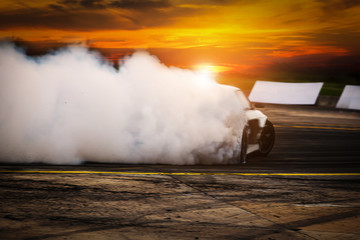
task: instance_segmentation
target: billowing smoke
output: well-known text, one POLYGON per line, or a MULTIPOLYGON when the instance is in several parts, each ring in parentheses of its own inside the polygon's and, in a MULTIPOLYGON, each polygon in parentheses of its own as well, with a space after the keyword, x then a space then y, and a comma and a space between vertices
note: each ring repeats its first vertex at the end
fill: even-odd
POLYGON ((55 164, 77 164, 85 161, 131 163, 198 164, 221 164, 232 163, 235 156, 239 154, 239 147, 244 121, 244 104, 237 97, 233 88, 217 84, 209 74, 165 66, 155 57, 146 52, 137 52, 121 61, 119 71, 103 60, 98 54, 81 47, 69 47, 42 57, 32 58, 10 44, 2 44, 0 48, 0 161, 21 163, 40 162, 55 164))

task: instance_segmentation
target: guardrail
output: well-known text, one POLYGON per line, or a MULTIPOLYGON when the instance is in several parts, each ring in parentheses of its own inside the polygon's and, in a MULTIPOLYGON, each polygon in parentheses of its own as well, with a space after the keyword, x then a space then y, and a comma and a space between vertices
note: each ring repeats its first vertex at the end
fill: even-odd
POLYGON ((249 99, 251 102, 258 103, 283 104, 288 105, 313 105, 336 108, 360 110, 360 86, 350 85, 346 85, 340 97, 336 96, 326 96, 318 95, 323 85, 323 82, 315 83, 293 83, 281 82, 259 81, 256 82, 249 95, 249 99))

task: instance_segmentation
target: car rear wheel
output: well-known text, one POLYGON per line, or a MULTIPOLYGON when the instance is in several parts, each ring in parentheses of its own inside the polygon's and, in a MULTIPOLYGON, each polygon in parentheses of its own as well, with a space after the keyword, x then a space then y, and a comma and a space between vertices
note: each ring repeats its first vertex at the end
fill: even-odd
POLYGON ((259 151, 261 155, 267 155, 272 149, 274 144, 275 138, 275 132, 273 124, 269 121, 267 120, 265 125, 263 129, 262 130, 261 135, 259 141, 259 151))
POLYGON ((249 133, 248 128, 246 125, 243 131, 241 145, 240 162, 243 164, 245 164, 247 159, 247 155, 248 141, 248 134, 249 136, 248 131, 249 133))

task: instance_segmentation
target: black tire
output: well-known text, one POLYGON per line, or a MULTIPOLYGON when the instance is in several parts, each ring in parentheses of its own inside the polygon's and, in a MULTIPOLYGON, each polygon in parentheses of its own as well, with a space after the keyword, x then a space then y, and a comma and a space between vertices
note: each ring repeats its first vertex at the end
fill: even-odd
POLYGON ((268 120, 267 120, 263 129, 262 130, 259 140, 259 153, 264 156, 268 155, 272 149, 275 141, 275 132, 273 124, 268 120))
POLYGON ((242 139, 241 144, 240 161, 240 163, 245 164, 247 159, 247 155, 248 141, 248 128, 246 125, 243 131, 242 139))

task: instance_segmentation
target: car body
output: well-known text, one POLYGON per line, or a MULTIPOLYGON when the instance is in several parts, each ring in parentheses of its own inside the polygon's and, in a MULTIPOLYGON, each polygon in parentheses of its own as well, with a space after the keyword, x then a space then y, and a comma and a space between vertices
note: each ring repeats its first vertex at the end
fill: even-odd
POLYGON ((240 159, 241 163, 246 163, 247 157, 250 153, 256 152, 260 154, 265 156, 270 153, 273 147, 275 139, 275 132, 273 124, 268 120, 267 116, 260 111, 255 109, 252 105, 248 98, 244 95, 242 91, 238 90, 235 92, 242 102, 246 104, 245 108, 246 122, 243 132, 241 144, 241 148, 240 159))

